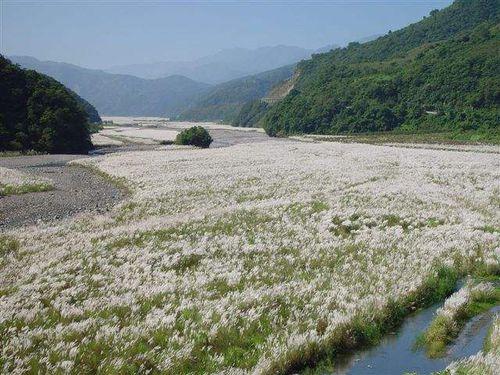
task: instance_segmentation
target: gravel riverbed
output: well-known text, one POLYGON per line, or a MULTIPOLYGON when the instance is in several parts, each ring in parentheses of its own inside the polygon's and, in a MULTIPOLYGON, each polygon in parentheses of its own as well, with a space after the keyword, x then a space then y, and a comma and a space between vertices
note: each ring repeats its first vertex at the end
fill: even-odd
POLYGON ((69 161, 84 157, 86 155, 38 155, 36 156, 27 156, 0 158, 0 166, 15 169, 36 176, 50 179, 54 187, 52 191, 30 193, 19 195, 0 197, 0 231, 14 227, 33 224, 41 221, 45 222, 61 219, 85 211, 106 211, 117 202, 123 198, 125 193, 108 180, 83 167, 66 165, 69 161))

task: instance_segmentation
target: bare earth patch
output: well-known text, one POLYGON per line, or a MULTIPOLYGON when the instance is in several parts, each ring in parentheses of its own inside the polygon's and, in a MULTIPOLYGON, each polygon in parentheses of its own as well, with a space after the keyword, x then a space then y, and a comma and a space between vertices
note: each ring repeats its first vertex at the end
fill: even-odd
MULTIPOLYGON (((0 165, 10 168, 0 167, 0 174, 5 175, 3 171, 8 170, 10 175, 16 176, 16 180, 11 180, 10 191, 22 192, 22 195, 12 195, 0 197, 0 231, 19 226, 31 225, 40 222, 48 222, 59 221, 64 218, 85 212, 94 211, 106 211, 123 197, 124 193, 111 182, 84 168, 67 166, 67 162, 83 156, 73 155, 39 155, 37 156, 23 156, 0 159, 0 165), (13 181, 17 184, 12 185, 13 181)), ((1 182, 0 178, 0 191, 2 191, 1 182)))

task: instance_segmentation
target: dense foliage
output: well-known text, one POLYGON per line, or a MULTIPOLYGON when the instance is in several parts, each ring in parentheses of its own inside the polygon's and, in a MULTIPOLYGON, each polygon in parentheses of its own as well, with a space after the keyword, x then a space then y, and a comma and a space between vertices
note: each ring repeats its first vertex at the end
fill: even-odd
POLYGON ((76 94, 76 93, 72 92, 74 97, 87 114, 89 123, 93 124, 97 124, 97 125, 102 123, 102 120, 99 114, 94 106, 92 105, 87 101, 76 94))
POLYGON ((209 147, 213 140, 207 130, 201 126, 194 126, 184 130, 179 133, 176 138, 175 143, 181 145, 192 145, 198 147, 205 148, 209 147))
POLYGON ((270 108, 263 121, 266 131, 271 135, 302 133, 345 133, 383 131, 398 129, 402 131, 475 131, 487 134, 498 132, 500 88, 500 59, 498 53, 500 42, 498 19, 499 0, 459 1, 444 10, 431 12, 430 16, 420 22, 366 44, 351 44, 346 48, 315 56, 310 60, 299 64, 300 77, 295 87, 283 101, 270 108))
POLYGON ((75 95, 58 82, 34 71, 24 70, 16 66, 0 55, 0 150, 33 150, 51 153, 86 153, 92 146, 90 139, 86 112, 75 99, 75 95))
POLYGON ((243 106, 238 114, 232 123, 233 126, 246 127, 255 127, 259 122, 262 118, 266 112, 268 108, 268 104, 259 99, 247 103, 243 106))
POLYGON ((238 79, 233 80, 216 86, 211 89, 198 100, 195 105, 180 116, 181 120, 202 121, 221 121, 230 123, 235 120, 239 112, 245 103, 264 97, 269 91, 274 86, 282 81, 291 77, 294 69, 294 65, 290 65, 281 68, 238 79))

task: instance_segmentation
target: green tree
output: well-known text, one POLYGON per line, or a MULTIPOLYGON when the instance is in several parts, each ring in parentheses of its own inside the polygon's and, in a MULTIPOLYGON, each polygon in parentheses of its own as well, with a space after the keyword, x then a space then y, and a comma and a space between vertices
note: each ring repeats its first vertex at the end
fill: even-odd
POLYGON ((201 126, 194 126, 184 130, 179 133, 176 137, 176 144, 183 145, 193 145, 197 147, 205 148, 209 147, 213 140, 207 130, 201 126))

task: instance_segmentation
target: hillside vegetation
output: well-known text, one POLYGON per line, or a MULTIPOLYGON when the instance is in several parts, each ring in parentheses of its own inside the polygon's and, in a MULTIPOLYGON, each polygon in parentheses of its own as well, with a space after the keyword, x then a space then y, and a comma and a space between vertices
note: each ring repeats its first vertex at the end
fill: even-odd
POLYGON ((82 98, 72 91, 73 97, 74 97, 87 114, 88 118, 88 121, 93 124, 101 124, 102 120, 98 112, 95 107, 86 100, 82 98))
POLYGON ((92 146, 89 135, 88 116, 81 104, 83 101, 57 81, 34 71, 21 69, 0 55, 0 151, 9 150, 33 150, 51 153, 86 153, 92 146))
POLYGON ((232 126, 243 127, 256 127, 260 122, 263 117, 266 113, 269 107, 269 105, 265 102, 259 99, 246 103, 241 109, 232 122, 232 126))
POLYGON ((300 75, 294 88, 283 101, 271 107, 263 120, 263 125, 270 136, 300 133, 353 133, 397 130, 411 132, 434 132, 439 131, 472 132, 477 139, 499 139, 500 58, 498 54, 500 39, 498 19, 499 0, 478 0, 470 1, 458 0, 442 11, 432 11, 430 16, 417 23, 366 44, 352 43, 347 47, 324 54, 316 55, 310 60, 301 63, 296 67, 300 75))
POLYGON ((264 97, 248 102, 244 105, 243 105, 238 113, 234 118, 231 124, 238 127, 262 127, 262 120, 269 109, 271 105, 282 100, 293 88, 299 76, 299 72, 295 71, 293 75, 285 80, 275 85, 266 93, 264 97))
POLYGON ((205 94, 188 110, 179 116, 182 120, 199 121, 221 121, 230 123, 237 117, 239 112, 247 102, 256 100, 265 96, 273 86, 291 77, 294 70, 294 65, 289 65, 273 70, 234 80, 220 84, 212 88, 205 94))

